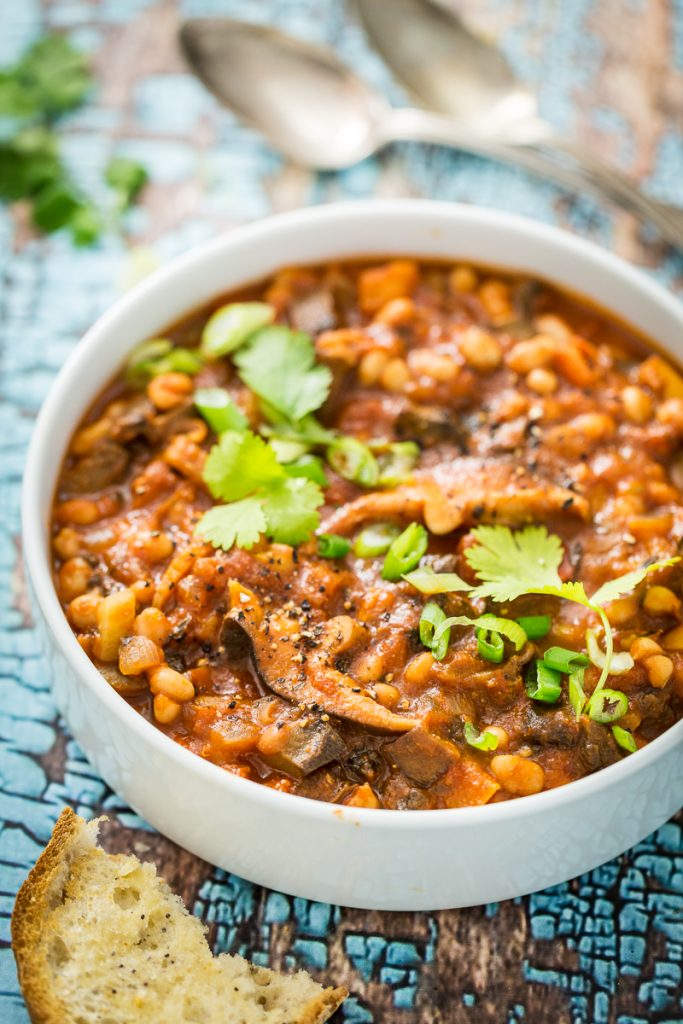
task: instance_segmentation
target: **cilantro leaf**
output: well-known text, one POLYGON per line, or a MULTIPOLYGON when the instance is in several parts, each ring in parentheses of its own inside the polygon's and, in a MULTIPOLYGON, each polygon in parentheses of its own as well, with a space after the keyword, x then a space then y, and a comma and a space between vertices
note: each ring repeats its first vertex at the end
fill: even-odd
POLYGON ((557 570, 563 558, 562 541, 555 535, 549 534, 544 526, 529 526, 514 533, 506 526, 480 526, 471 531, 477 543, 465 551, 466 560, 483 582, 473 592, 474 597, 490 597, 499 602, 511 600, 525 593, 550 593, 564 586, 557 570))
POLYGON ((205 464, 204 479, 213 496, 228 502, 236 501, 247 496, 259 488, 287 478, 286 473, 277 461, 275 454, 268 444, 261 438, 250 431, 239 432, 233 431, 226 431, 210 451, 205 464))
POLYGON ((264 498, 264 507, 267 523, 267 533, 274 540, 280 543, 296 545, 307 540, 319 524, 318 507, 323 504, 324 498, 320 487, 312 481, 301 477, 286 477, 283 481, 274 483, 268 490, 264 498))
POLYGON ((145 168, 138 162, 125 158, 118 157, 111 160, 108 165, 105 172, 105 181, 116 193, 118 206, 121 211, 127 210, 134 201, 148 180, 148 174, 145 168))
POLYGON ((278 413, 291 421, 298 421, 321 406, 328 396, 331 383, 331 372, 326 366, 316 364, 314 347, 309 335, 278 325, 260 328, 234 356, 234 361, 243 382, 278 413))
POLYGON ((53 118, 76 108, 82 103, 93 85, 86 55, 74 48, 65 35, 51 34, 37 40, 14 66, 4 71, 0 77, 0 115, 22 117, 37 115, 53 118))
POLYGON ((611 602, 631 593, 636 586, 649 574, 660 569, 674 564, 681 560, 678 556, 644 565, 639 568, 607 582, 600 587, 590 598, 592 604, 601 606, 611 602))
POLYGON ((241 548, 250 549, 266 528, 266 520, 260 498, 250 497, 224 505, 217 505, 205 513, 196 527, 196 533, 217 547, 227 551, 236 544, 241 548))

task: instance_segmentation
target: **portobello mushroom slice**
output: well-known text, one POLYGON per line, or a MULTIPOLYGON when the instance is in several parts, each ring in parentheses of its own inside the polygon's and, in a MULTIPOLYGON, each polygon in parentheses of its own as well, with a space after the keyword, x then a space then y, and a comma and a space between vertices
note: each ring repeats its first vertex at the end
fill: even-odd
POLYGON ((412 481, 387 492, 374 492, 364 495, 335 511, 326 520, 322 529, 328 532, 347 533, 365 521, 381 519, 422 520, 432 533, 442 535, 461 527, 484 523, 491 523, 515 526, 530 522, 547 520, 550 515, 561 510, 587 520, 589 512, 588 503, 584 497, 526 470, 513 460, 490 461, 472 457, 462 457, 415 473, 412 481))
POLYGON ((94 493, 121 481, 128 467, 129 455, 125 448, 112 440, 103 440, 90 452, 81 457, 65 471, 60 482, 60 490, 74 494, 94 493))
POLYGON ((339 616, 311 628, 283 610, 267 611, 256 595, 232 580, 230 586, 231 609, 226 617, 224 635, 232 624, 244 631, 250 639, 256 668, 263 682, 279 696, 313 710, 320 710, 380 731, 405 732, 417 726, 417 720, 393 713, 361 692, 361 686, 351 677, 336 669, 333 664, 333 658, 367 637, 365 628, 347 616, 339 616))
POLYGON ((266 751, 260 747, 259 754, 266 763, 276 769, 296 778, 301 778, 332 762, 340 759, 346 752, 346 744, 331 724, 320 719, 315 721, 306 718, 284 723, 277 737, 277 749, 266 751))
POLYGON ((384 746, 383 753, 390 761, 398 767, 405 776, 420 786, 429 786, 436 782, 460 757, 458 749, 452 744, 420 728, 407 733, 397 740, 384 746))

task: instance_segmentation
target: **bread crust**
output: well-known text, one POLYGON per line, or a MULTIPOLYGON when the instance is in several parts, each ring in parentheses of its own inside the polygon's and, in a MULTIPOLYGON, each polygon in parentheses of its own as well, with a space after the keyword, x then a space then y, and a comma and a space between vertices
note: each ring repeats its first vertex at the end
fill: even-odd
POLYGON ((48 966, 42 954, 43 947, 41 939, 44 924, 50 909, 50 896, 59 877, 64 871, 68 853, 85 829, 85 822, 68 806, 62 812, 54 828, 51 838, 18 893, 11 920, 12 945, 22 992, 33 1024, 68 1024, 70 1016, 66 1007, 54 996, 48 966))
MULTIPOLYGON (((55 888, 67 882, 70 876, 68 861, 70 854, 89 831, 92 837, 92 856, 102 855, 90 826, 68 806, 62 812, 54 828, 51 838, 18 893, 11 920, 12 945, 20 984, 32 1024, 72 1024, 73 1014, 54 993, 49 965, 45 955, 45 928, 50 912, 54 908, 55 888)), ((293 1024, 324 1024, 349 994, 343 987, 324 989, 318 997, 310 1001, 293 1024)))

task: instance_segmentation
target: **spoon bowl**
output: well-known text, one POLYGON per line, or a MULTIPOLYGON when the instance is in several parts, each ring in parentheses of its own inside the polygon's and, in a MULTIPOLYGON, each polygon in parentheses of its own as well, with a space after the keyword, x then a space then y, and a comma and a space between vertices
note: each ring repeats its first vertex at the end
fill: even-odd
POLYGON ((469 130, 488 137, 514 136, 515 140, 535 141, 546 133, 546 126, 539 121, 536 96, 516 76, 501 52, 471 32, 454 11, 447 11, 429 0, 355 0, 356 12, 372 44, 416 101, 432 110, 454 117, 469 130))
MULTIPOLYGON (((463 47, 461 58, 463 110, 472 106, 466 122, 436 111, 392 107, 329 50, 289 36, 274 28, 223 18, 211 18, 188 21, 180 30, 180 43, 190 67, 220 101, 266 137, 275 148, 299 165, 318 170, 338 170, 349 167, 395 140, 412 140, 448 145, 498 159, 515 162, 574 191, 591 190, 616 201, 654 224, 674 244, 683 245, 683 214, 642 194, 637 186, 590 156, 579 154, 580 168, 569 166, 563 157, 576 155, 570 145, 561 146, 548 125, 534 117, 533 97, 516 83, 500 54, 480 43, 470 58, 463 47), (473 81, 481 81, 479 64, 487 50, 490 70, 487 87, 465 93, 468 68, 473 81), (538 145, 544 138, 554 141, 554 147, 538 145)), ((437 48, 436 68, 446 69, 458 63, 449 58, 443 44, 437 47, 439 20, 433 23, 434 13, 449 22, 448 16, 428 0, 368 0, 367 12, 391 8, 394 17, 377 24, 393 30, 391 19, 399 26, 397 56, 404 57, 409 76, 413 68, 413 87, 437 83, 418 69, 432 66, 409 40, 418 23, 407 28, 396 12, 406 17, 419 10, 426 11, 424 44, 437 48)), ((389 46, 385 57, 394 57, 389 46)), ((439 102, 445 102, 446 88, 439 102)))
POLYGON ((180 32, 181 47, 191 68, 208 88, 243 120, 266 136, 277 149, 299 164, 316 169, 340 169, 350 166, 372 153, 381 143, 378 126, 391 110, 383 99, 339 61, 332 51, 293 38, 271 27, 218 18, 193 20, 184 24, 180 32))

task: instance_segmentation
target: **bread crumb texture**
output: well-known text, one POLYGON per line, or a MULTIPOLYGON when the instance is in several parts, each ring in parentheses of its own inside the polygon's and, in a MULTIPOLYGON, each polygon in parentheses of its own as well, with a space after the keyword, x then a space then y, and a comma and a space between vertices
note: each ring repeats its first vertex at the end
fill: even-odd
POLYGON ((87 823, 67 808, 56 824, 52 838, 19 893, 12 920, 12 941, 22 988, 33 1024, 182 1024, 315 1024, 326 1021, 347 995, 344 989, 323 988, 304 971, 284 976, 228 953, 213 957, 201 922, 189 914, 181 901, 157 875, 155 866, 128 855, 107 855, 97 844, 97 822, 87 823))

